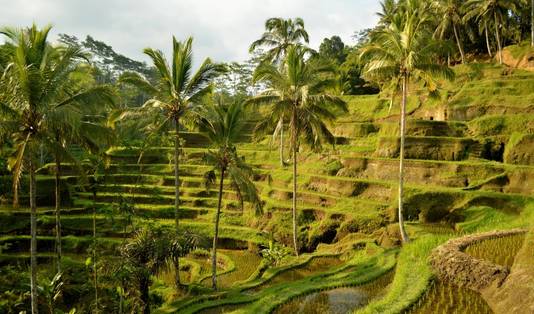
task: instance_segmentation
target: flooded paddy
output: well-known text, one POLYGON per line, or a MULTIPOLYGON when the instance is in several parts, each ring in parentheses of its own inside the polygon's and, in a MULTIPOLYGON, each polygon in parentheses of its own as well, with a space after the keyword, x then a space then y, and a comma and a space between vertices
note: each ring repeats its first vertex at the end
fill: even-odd
POLYGON ((515 257, 521 248, 525 239, 526 234, 519 234, 515 235, 492 239, 482 241, 469 246, 465 250, 466 253, 476 258, 487 260, 496 264, 504 266, 511 267, 513 264, 515 257))
POLYGON ((373 299, 383 296, 387 290, 388 285, 390 284, 394 275, 393 271, 370 283, 361 286, 351 287, 344 287, 318 292, 296 298, 276 309, 273 313, 278 314, 294 313, 297 314, 341 314, 352 313, 353 311, 366 305, 373 299))
POLYGON ((463 314, 467 313, 472 314, 489 314, 493 313, 489 306, 480 294, 469 289, 460 287, 440 281, 435 281, 429 290, 415 305, 412 309, 406 312, 412 314, 463 314))
POLYGON ((337 257, 316 257, 318 258, 313 258, 310 262, 303 266, 288 270, 281 273, 276 276, 271 280, 264 285, 261 286, 262 289, 279 283, 294 281, 299 280, 316 273, 324 272, 337 266, 341 265, 343 261, 337 257))

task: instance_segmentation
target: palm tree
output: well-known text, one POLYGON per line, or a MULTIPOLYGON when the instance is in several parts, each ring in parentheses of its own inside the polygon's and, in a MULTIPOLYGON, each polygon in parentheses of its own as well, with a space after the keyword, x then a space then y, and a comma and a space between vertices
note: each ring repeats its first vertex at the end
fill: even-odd
MULTIPOLYGON (((79 160, 71 154, 67 147, 68 144, 75 143, 92 152, 99 150, 99 146, 104 142, 109 142, 114 136, 107 127, 97 122, 91 114, 93 108, 86 106, 76 108, 73 106, 64 106, 47 115, 50 122, 49 128, 53 141, 49 143, 51 147, 55 165, 55 210, 56 236, 57 272, 61 272, 61 259, 62 255, 61 240, 61 194, 62 160, 69 160, 73 165, 75 170, 80 176, 80 180, 85 181, 85 172, 79 160)), ((109 103, 99 102, 91 105, 101 111, 105 109, 104 105, 109 107, 113 106, 113 98, 109 103)))
MULTIPOLYGON (((266 30, 260 38, 252 43, 248 51, 252 53, 262 47, 270 48, 264 54, 262 58, 263 62, 273 62, 277 64, 283 65, 283 60, 290 46, 298 46, 309 43, 309 36, 304 27, 304 21, 300 18, 291 19, 275 18, 271 18, 266 21, 265 26, 266 30)), ((285 118, 282 114, 274 130, 273 135, 273 142, 279 134, 280 140, 279 149, 280 163, 283 168, 286 164, 283 151, 284 147, 284 124, 285 118)))
POLYGON ((40 30, 35 24, 29 28, 22 29, 2 28, 0 33, 6 36, 8 43, 12 48, 8 64, 4 72, 5 80, 2 88, 7 95, 7 101, 2 103, 2 112, 8 113, 8 119, 3 123, 11 125, 5 129, 16 130, 11 135, 16 148, 10 164, 13 173, 14 205, 18 205, 18 188, 26 163, 29 174, 30 184, 31 254, 31 281, 32 313, 37 313, 36 269, 37 265, 36 260, 37 245, 36 236, 36 182, 35 178, 36 162, 34 158, 37 147, 42 146, 49 147, 51 151, 62 149, 55 144, 55 139, 53 135, 54 126, 66 123, 65 119, 59 117, 67 117, 71 121, 78 121, 79 117, 72 115, 63 115, 62 112, 72 108, 73 112, 83 107, 99 103, 113 103, 113 92, 108 86, 96 86, 80 89, 72 85, 70 75, 76 71, 75 62, 84 56, 78 48, 72 47, 52 47, 47 40, 51 26, 47 26, 40 30))
POLYGON ((465 12, 464 19, 467 20, 474 18, 480 19, 484 23, 493 23, 495 34, 495 39, 497 43, 499 59, 499 63, 503 64, 501 29, 509 11, 516 12, 518 9, 519 4, 521 0, 469 0, 465 3, 464 8, 465 12))
POLYGON ((127 243, 123 244, 120 248, 120 254, 123 259, 123 264, 128 266, 131 276, 139 286, 140 298, 142 302, 143 313, 147 314, 150 313, 150 305, 149 290, 151 282, 151 276, 155 275, 163 269, 170 256, 169 238, 165 236, 164 231, 159 229, 152 229, 144 228, 137 231, 132 239, 127 243))
POLYGON ((260 38, 252 43, 248 51, 252 53, 256 50, 262 47, 269 48, 264 54, 262 61, 278 63, 282 62, 290 46, 302 45, 302 42, 309 43, 309 36, 304 27, 304 21, 300 18, 291 19, 275 18, 269 18, 265 23, 265 31, 260 38))
POLYGON ((52 279, 47 279, 38 286, 39 294, 44 300, 43 304, 44 302, 50 314, 55 314, 55 303, 57 303, 62 296, 64 284, 62 280, 62 273, 56 273, 52 279))
MULTIPOLYGON (((484 34, 486 46, 486 48, 490 57, 493 57, 490 41, 489 37, 490 27, 492 24, 491 20, 489 20, 489 17, 485 16, 474 16, 466 14, 462 17, 463 22, 465 23, 474 18, 478 25, 478 32, 480 35, 484 34)), ((465 5, 464 4, 463 10, 465 11, 466 10, 465 5)))
POLYGON ((218 203, 215 221, 215 226, 212 250, 212 286, 215 291, 217 288, 216 273, 217 275, 217 246, 219 234, 219 224, 222 205, 223 187, 224 180, 227 175, 238 195, 239 199, 252 203, 255 207, 257 212, 261 211, 259 196, 256 188, 252 180, 252 170, 238 154, 235 146, 239 139, 246 121, 244 116, 243 105, 238 103, 234 103, 226 107, 221 103, 215 105, 208 105, 200 112, 201 130, 204 131, 214 149, 207 152, 205 157, 208 164, 213 165, 215 169, 207 173, 208 182, 215 182, 215 173, 219 171, 219 177, 218 203))
POLYGON ((381 10, 381 12, 377 12, 377 14, 380 18, 379 24, 382 26, 386 26, 392 23, 393 19, 399 8, 399 4, 394 0, 384 0, 380 2, 381 10))
POLYGON ((461 57, 462 63, 465 63, 465 55, 461 40, 458 31, 458 27, 462 25, 462 20, 461 3, 457 0, 438 0, 434 2, 437 14, 440 18, 438 20, 438 24, 435 33, 440 39, 443 39, 447 31, 452 28, 455 40, 459 50, 461 57))
MULTIPOLYGON (((208 58, 202 63, 196 73, 192 75, 192 46, 193 38, 189 38, 182 43, 173 38, 172 67, 168 62, 161 51, 147 48, 143 52, 151 58, 154 66, 157 70, 158 79, 155 85, 137 73, 126 73, 121 76, 120 81, 134 85, 152 96, 139 111, 144 114, 148 111, 163 116, 163 122, 159 122, 155 129, 156 133, 170 126, 174 129, 174 164, 175 186, 175 226, 177 231, 179 227, 180 188, 179 172, 180 138, 179 132, 181 119, 187 117, 191 112, 211 90, 211 82, 224 69, 219 65, 215 64, 208 58)), ((178 270, 176 276, 176 283, 180 282, 178 270)), ((178 264, 175 269, 180 269, 178 264)))
MULTIPOLYGON (((196 235, 186 231, 179 233, 170 234, 168 240, 168 248, 169 252, 168 255, 168 259, 171 261, 175 268, 175 272, 180 271, 175 267, 179 264, 178 259, 184 257, 197 247, 197 243, 203 240, 196 235)), ((180 282, 175 282, 176 287, 180 287, 180 282)))
POLYGON ((305 48, 297 46, 291 46, 288 50, 283 68, 263 63, 254 73, 254 80, 264 82, 269 87, 259 95, 250 99, 249 103, 258 105, 263 104, 271 105, 269 116, 256 126, 255 133, 260 132, 265 128, 269 128, 278 121, 280 116, 286 116, 290 117, 289 127, 291 131, 290 147, 292 151, 293 165, 293 187, 292 210, 293 238, 294 252, 298 255, 296 212, 297 194, 297 156, 300 140, 309 145, 314 149, 320 149, 323 142, 334 143, 335 139, 326 124, 332 122, 340 112, 347 112, 346 103, 338 97, 325 93, 324 88, 335 85, 335 80, 319 75, 326 72, 331 72, 331 68, 319 66, 315 63, 307 61, 305 57, 308 52, 305 48))
POLYGON ((369 44, 363 48, 360 57, 366 62, 363 73, 367 78, 377 80, 390 80, 397 89, 400 85, 402 92, 400 123, 399 189, 398 204, 398 216, 400 232, 403 242, 408 242, 409 238, 404 228, 403 209, 404 161, 405 130, 406 120, 406 106, 409 88, 411 81, 423 81, 432 94, 437 91, 437 84, 434 77, 441 77, 452 78, 454 74, 451 69, 437 62, 438 53, 441 49, 441 43, 432 39, 431 34, 427 25, 431 18, 428 14, 428 6, 407 6, 405 13, 398 14, 390 25, 373 33, 369 44))

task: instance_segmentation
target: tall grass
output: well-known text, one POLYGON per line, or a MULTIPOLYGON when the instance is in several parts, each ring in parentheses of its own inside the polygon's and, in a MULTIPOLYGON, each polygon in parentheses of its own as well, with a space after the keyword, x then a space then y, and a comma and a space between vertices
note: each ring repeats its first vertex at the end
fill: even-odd
POLYGON ((481 314, 487 314, 492 312, 488 305, 478 292, 477 293, 469 289, 459 287, 439 281, 434 281, 431 287, 424 297, 419 299, 412 309, 406 312, 412 314, 439 314, 458 313, 481 314))
POLYGON ((510 236, 486 240, 468 246, 464 252, 476 258, 488 260, 496 264, 504 266, 511 267, 517 254, 522 246, 525 239, 525 234, 519 234, 510 236))
POLYGON ((427 261, 429 255, 432 249, 446 241, 449 236, 441 235, 425 235, 405 245, 399 254, 396 273, 389 291, 386 296, 382 299, 371 302, 368 306, 355 313, 361 314, 382 313, 399 313, 408 308, 418 300, 425 292, 428 288, 434 276, 427 261))

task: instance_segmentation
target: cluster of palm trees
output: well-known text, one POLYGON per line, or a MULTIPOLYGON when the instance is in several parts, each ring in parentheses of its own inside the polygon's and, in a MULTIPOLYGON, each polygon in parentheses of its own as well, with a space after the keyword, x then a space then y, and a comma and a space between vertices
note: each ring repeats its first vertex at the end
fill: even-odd
POLYGON ((37 313, 37 267, 36 257, 37 247, 36 220, 37 204, 36 197, 37 193, 36 172, 38 162, 36 157, 41 150, 45 150, 54 156, 56 167, 56 232, 57 270, 61 272, 61 235, 60 214, 61 164, 62 160, 77 162, 66 147, 73 143, 98 149, 99 135, 106 134, 91 116, 115 104, 112 87, 96 84, 90 79, 81 80, 75 75, 84 73, 82 60, 87 59, 87 54, 75 47, 52 46, 48 40, 50 26, 39 29, 34 25, 26 29, 3 28, 0 31, 8 41, 2 47, 3 62, 0 66, 1 75, 0 88, 0 111, 2 115, 0 138, 8 139, 14 149, 8 163, 13 173, 14 206, 19 207, 19 187, 22 180, 23 172, 27 172, 29 179, 31 234, 31 303, 32 313, 37 313))
POLYGON ((297 176, 298 152, 301 144, 308 144, 312 149, 319 150, 325 143, 334 144, 335 138, 328 127, 338 115, 347 111, 346 103, 338 96, 328 93, 327 89, 335 86, 334 69, 330 66, 315 62, 308 57, 316 52, 305 46, 308 41, 308 35, 304 28, 304 23, 302 19, 286 20, 279 18, 272 18, 267 20, 265 26, 266 30, 262 37, 251 45, 250 52, 262 46, 269 48, 264 54, 263 62, 259 65, 254 74, 253 78, 254 82, 261 82, 266 87, 263 92, 247 100, 247 104, 258 106, 264 105, 269 106, 267 115, 264 120, 258 123, 254 131, 256 135, 264 135, 273 131, 273 138, 280 134, 280 159, 282 167, 287 166, 283 154, 283 131, 287 124, 290 131, 290 141, 289 145, 292 157, 293 180, 292 185, 292 228, 294 253, 298 255, 299 251, 297 223, 297 176))
MULTIPOLYGON (((316 53, 307 46, 309 38, 302 19, 271 18, 266 21, 264 34, 250 46, 251 53, 266 49, 253 76, 253 81, 263 87, 262 92, 243 101, 228 102, 214 100, 213 80, 225 71, 225 67, 207 59, 193 72, 192 37, 182 42, 173 37, 171 59, 167 60, 161 51, 149 48, 143 51, 152 61, 157 76, 149 80, 138 73, 124 73, 117 83, 135 86, 149 98, 143 106, 129 110, 120 117, 147 115, 158 118, 147 128, 153 134, 171 134, 174 144, 175 205, 175 231, 180 235, 180 165, 182 140, 180 132, 187 128, 196 128, 206 135, 211 144, 204 160, 214 168, 205 176, 211 182, 219 181, 212 250, 212 286, 216 289, 217 248, 224 181, 228 180, 241 201, 249 202, 259 211, 262 204, 252 180, 252 170, 238 154, 237 143, 242 132, 247 110, 259 109, 267 115, 253 129, 257 139, 271 134, 274 140, 279 139, 280 167, 292 166, 292 230, 294 251, 297 256, 300 249, 297 211, 298 153, 305 144, 315 151, 336 141, 328 126, 340 115, 347 112, 347 106, 341 98, 329 92, 336 89, 335 69, 313 57, 316 53), (284 147, 289 147, 290 159, 284 157, 284 147), (289 130, 289 141, 284 140, 284 130, 289 130)), ((36 221, 37 201, 36 171, 38 166, 37 153, 44 150, 53 156, 55 164, 55 197, 57 272, 61 273, 61 168, 64 161, 72 162, 83 173, 81 164, 68 149, 70 145, 80 145, 96 153, 114 134, 103 122, 117 102, 115 87, 96 83, 87 64, 88 55, 77 47, 51 45, 48 39, 50 26, 39 29, 35 25, 25 29, 2 28, 0 32, 7 40, 0 48, 0 140, 9 142, 13 148, 9 166, 13 174, 13 199, 15 207, 19 206, 19 191, 24 172, 28 175, 31 230, 31 313, 37 313, 36 257, 37 247, 36 221)), ((486 38, 488 53, 492 55, 489 33, 494 33, 499 59, 502 64, 502 30, 509 13, 526 4, 525 0, 439 0, 431 1, 409 0, 384 0, 379 25, 370 33, 368 42, 358 51, 364 78, 391 91, 392 95, 401 94, 398 218, 402 240, 409 241, 403 222, 404 151, 407 98, 413 85, 424 86, 432 96, 438 92, 438 78, 452 79, 454 75, 447 62, 453 51, 444 39, 451 35, 464 62, 466 58, 462 38, 468 22, 475 19, 486 38), (436 15, 442 17, 436 25, 436 15)), ((180 288, 180 259, 187 250, 164 251, 174 262, 176 287, 180 288)), ((138 249, 133 244, 123 249, 125 256, 142 268, 143 261, 136 260, 138 249)), ((137 238, 153 245, 154 234, 142 231, 137 238)), ((146 276, 141 278, 144 290, 149 281, 146 276)))
MULTIPOLYGON (((219 200, 216 214, 212 254, 213 268, 213 287, 216 288, 216 256, 222 200, 223 182, 228 179, 242 201, 252 202, 259 211, 261 202, 252 180, 252 170, 237 153, 236 145, 245 121, 244 113, 247 105, 272 105, 270 118, 256 127, 258 132, 278 123, 283 130, 287 121, 291 134, 294 176, 293 211, 295 252, 298 254, 296 218, 296 189, 297 153, 301 141, 318 149, 323 142, 333 142, 334 137, 328 130, 325 123, 334 119, 337 113, 346 110, 344 102, 334 96, 322 92, 331 81, 318 79, 318 74, 327 73, 330 69, 308 61, 311 50, 295 42, 300 38, 308 39, 301 20, 270 19, 267 34, 275 34, 284 27, 291 35, 277 42, 265 35, 257 44, 276 43, 256 71, 255 80, 263 82, 268 88, 261 94, 242 103, 211 103, 213 79, 224 71, 224 67, 206 59, 196 72, 192 74, 192 37, 183 42, 173 39, 172 62, 168 62, 161 51, 147 48, 144 52, 151 58, 158 75, 157 81, 150 81, 136 73, 123 73, 118 83, 134 85, 151 97, 142 107, 130 110, 121 117, 150 113, 161 117, 150 129, 156 133, 171 130, 174 138, 175 202, 175 225, 178 232, 180 212, 180 181, 179 174, 181 143, 180 130, 193 124, 205 133, 215 148, 206 154, 206 162, 214 166, 211 176, 219 175, 219 200)), ((80 145, 97 151, 113 132, 105 127, 105 119, 109 109, 117 104, 115 89, 111 86, 97 84, 87 69, 88 56, 79 48, 66 46, 53 46, 48 40, 50 26, 39 29, 35 25, 22 29, 5 28, 0 31, 8 40, 2 48, 0 108, 2 112, 1 138, 7 140, 14 148, 9 164, 13 174, 14 205, 19 207, 18 194, 24 172, 29 176, 31 235, 31 284, 32 314, 37 312, 36 273, 37 234, 36 230, 37 194, 36 173, 38 162, 36 158, 38 151, 45 150, 54 157, 56 178, 55 188, 57 272, 61 273, 61 161, 70 161, 82 171, 83 166, 71 153, 69 145, 80 145)), ((176 285, 180 287, 179 266, 180 254, 174 254, 176 285)))
MULTIPOLYGON (((144 49, 144 53, 150 57, 157 72, 157 81, 152 83, 138 73, 131 72, 123 74, 120 78, 119 82, 133 85, 147 93, 151 98, 140 108, 130 113, 134 115, 151 115, 161 116, 161 119, 157 120, 153 128, 155 135, 172 128, 174 135, 174 164, 175 186, 175 229, 179 230, 180 204, 180 180, 179 176, 180 156, 180 132, 181 122, 189 123, 198 120, 198 111, 212 91, 212 80, 223 71, 221 66, 212 62, 209 58, 204 61, 196 72, 192 74, 192 45, 193 39, 189 38, 183 42, 178 41, 173 36, 172 65, 168 62, 161 51, 149 48, 144 49)), ((176 285, 180 287, 179 264, 178 257, 175 264, 175 277, 176 285)))
MULTIPOLYGON (((503 57, 502 53, 505 29, 511 18, 511 14, 518 13, 521 8, 529 5, 533 6, 530 19, 534 19, 534 3, 529 4, 527 0, 470 0, 466 1, 454 0, 435 0, 431 1, 409 0, 385 0, 381 3, 382 11, 379 15, 381 19, 380 24, 386 26, 394 22, 396 16, 410 6, 427 6, 429 16, 432 21, 433 38, 441 40, 450 40, 456 44, 462 63, 466 61, 465 50, 465 39, 473 38, 476 31, 485 38, 488 55, 493 57, 492 42, 496 44, 499 63, 503 64, 503 57)), ((534 27, 532 25, 531 37, 534 38, 534 27)), ((534 39, 532 39, 532 46, 534 46, 534 39)))
MULTIPOLYGON (((219 197, 215 219, 212 252, 212 287, 216 289, 217 246, 224 179, 229 179, 230 185, 237 193, 240 200, 250 202, 259 211, 261 203, 259 199, 257 190, 252 181, 252 170, 238 154, 236 146, 245 122, 245 112, 249 106, 270 106, 268 118, 258 124, 254 131, 259 134, 282 131, 287 117, 291 135, 290 146, 293 157, 293 236, 295 253, 298 254, 296 204, 297 192, 297 155, 300 141, 318 150, 324 142, 333 143, 334 137, 327 127, 327 123, 332 122, 338 114, 347 110, 344 102, 340 98, 323 92, 335 82, 319 75, 331 72, 331 68, 310 62, 308 58, 312 51, 300 43, 301 38, 305 43, 308 39, 302 19, 288 20, 275 18, 267 20, 265 34, 251 46, 251 50, 263 46, 271 47, 263 56, 263 61, 255 71, 254 80, 265 85, 266 89, 259 95, 251 98, 242 103, 206 102, 206 97, 211 94, 212 80, 226 69, 206 59, 195 74, 191 74, 192 59, 191 38, 182 43, 173 38, 172 67, 166 60, 161 52, 151 49, 145 49, 145 53, 151 58, 158 73, 158 82, 152 83, 136 73, 126 73, 120 77, 120 82, 136 86, 153 96, 143 106, 130 114, 146 114, 152 111, 161 114, 162 118, 153 129, 173 128, 175 140, 174 144, 175 180, 176 197, 175 204, 175 217, 177 230, 180 213, 179 189, 180 183, 178 168, 180 156, 180 129, 193 125, 199 128, 207 137, 215 150, 210 150, 206 155, 205 161, 215 167, 206 177, 214 181, 219 174, 219 197), (180 123, 180 118, 185 118, 186 123, 180 123)), ((179 285, 179 264, 176 263, 175 273, 177 285, 179 285)), ((283 139, 279 145, 283 148, 283 139)))

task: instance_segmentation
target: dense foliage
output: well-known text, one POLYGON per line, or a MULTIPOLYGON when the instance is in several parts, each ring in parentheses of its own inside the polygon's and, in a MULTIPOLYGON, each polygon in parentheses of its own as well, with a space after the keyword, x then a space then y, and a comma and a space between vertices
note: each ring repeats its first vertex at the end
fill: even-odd
MULTIPOLYGON (((519 221, 530 214, 509 217, 483 207, 470 206, 471 201, 488 205, 494 196, 513 211, 528 207, 529 197, 501 195, 495 186, 509 183, 507 166, 484 165, 484 178, 462 178, 462 188, 434 191, 429 200, 423 198, 424 182, 405 190, 405 158, 426 153, 441 156, 439 141, 444 139, 451 150, 462 148, 462 154, 498 162, 530 160, 529 153, 519 150, 533 142, 529 112, 520 105, 533 99, 519 92, 532 89, 529 81, 493 94, 469 82, 484 76, 484 69, 495 66, 499 73, 490 89, 497 90, 508 83, 503 78, 512 69, 498 66, 507 63, 507 52, 520 61, 531 52, 526 41, 534 38, 533 11, 526 0, 383 0, 377 26, 355 32, 353 46, 335 35, 323 40, 317 51, 308 46, 310 37, 302 19, 269 18, 265 23, 265 32, 250 45, 250 60, 223 64, 206 59, 193 71, 193 39, 172 39, 172 50, 168 58, 159 49, 145 48, 150 64, 134 60, 115 51, 111 46, 90 36, 83 40, 61 33, 57 45, 49 40, 50 27, 0 28, 6 42, 0 45, 0 185, 1 225, 21 248, 27 239, 29 254, 9 258, 28 258, 30 264, 2 265, 0 310, 36 312, 148 312, 160 306, 192 312, 213 306, 247 303, 240 311, 271 310, 293 297, 327 288, 364 284, 383 276, 399 262, 390 293, 381 301, 372 303, 367 311, 400 312, 418 300, 433 279, 426 259, 434 247, 450 237, 429 233, 421 237, 417 228, 403 220, 440 221, 456 225, 468 232, 491 226, 525 226, 519 221), (462 124, 405 120, 424 102, 436 108, 448 101, 460 106, 502 102, 504 92, 518 97, 517 115, 481 117, 462 124), (385 149, 372 155, 378 159, 400 159, 394 179, 365 181, 346 169, 351 161, 364 168, 372 161, 331 159, 332 155, 368 158, 379 144, 385 149), (241 249, 245 242, 258 265, 249 265, 220 246, 228 240, 241 249), (257 164, 264 156, 254 145, 271 146, 277 140, 279 164, 257 164), (300 268, 310 270, 292 286, 276 285, 275 277, 282 273, 298 277, 300 268), (429 134, 434 146, 423 153, 410 144, 429 134), (381 199, 350 199, 373 185, 381 199), (456 72, 466 90, 449 88, 456 72), (322 212, 307 208, 306 198, 317 200, 322 212), (396 259, 396 239, 407 242, 396 259), (363 95, 353 107, 347 95, 363 95), (348 152, 336 150, 348 140, 352 141, 348 152), (40 251, 41 245, 52 247, 53 257, 40 251), (291 188, 275 190, 274 185, 284 182, 291 188), (442 202, 462 213, 449 214, 442 202), (63 236, 63 223, 75 236, 63 236), (468 134, 478 138, 461 138, 456 134, 468 134), (481 189, 471 200, 465 195, 481 189), (280 196, 279 203, 273 204, 272 195, 280 196), (480 66, 475 60, 484 60, 489 65, 480 66), (366 101, 376 101, 376 107, 367 106, 366 101), (388 224, 398 222, 393 232, 388 224), (350 120, 355 111, 359 120, 350 120)), ((442 181, 452 184, 458 173, 481 165, 467 163, 450 170, 442 181)), ((443 168, 460 159, 447 151, 443 168)), ((0 243, 0 254, 11 249, 12 242, 0 243)))

